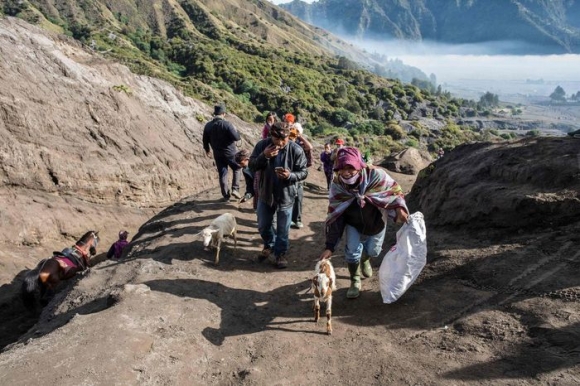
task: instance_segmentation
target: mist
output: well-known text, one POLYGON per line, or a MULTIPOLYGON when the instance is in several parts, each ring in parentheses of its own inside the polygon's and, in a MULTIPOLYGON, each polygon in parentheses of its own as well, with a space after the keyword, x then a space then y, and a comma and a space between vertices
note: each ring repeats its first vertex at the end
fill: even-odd
POLYGON ((487 44, 453 45, 427 42, 355 40, 341 37, 354 45, 364 48, 367 52, 380 54, 390 59, 400 59, 404 64, 419 68, 427 75, 435 74, 438 84, 458 96, 472 98, 489 91, 497 94, 505 99, 514 94, 539 97, 543 96, 548 97, 559 84, 568 92, 573 93, 580 91, 580 54, 548 55, 506 55, 502 53, 518 51, 525 52, 529 48, 518 42, 496 42, 487 44))

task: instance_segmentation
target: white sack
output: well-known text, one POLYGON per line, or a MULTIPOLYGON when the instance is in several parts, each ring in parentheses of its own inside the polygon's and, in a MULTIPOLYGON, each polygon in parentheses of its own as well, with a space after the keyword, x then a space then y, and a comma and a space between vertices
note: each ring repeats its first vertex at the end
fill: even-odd
POLYGON ((401 227, 397 233, 397 239, 396 243, 387 253, 384 257, 379 270, 379 278, 381 294, 384 303, 393 303, 404 294, 417 278, 424 267, 426 263, 427 248, 425 223, 423 215, 420 211, 409 215, 409 221, 401 227))

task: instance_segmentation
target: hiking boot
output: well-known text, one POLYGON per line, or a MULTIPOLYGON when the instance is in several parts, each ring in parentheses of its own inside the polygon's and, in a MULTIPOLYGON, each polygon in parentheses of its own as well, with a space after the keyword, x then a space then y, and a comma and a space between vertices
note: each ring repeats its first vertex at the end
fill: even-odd
POLYGON ((287 268, 288 262, 285 257, 285 254, 280 254, 280 255, 276 257, 276 268, 280 269, 284 269, 287 268))
POLYGON ((223 202, 229 202, 230 198, 229 194, 228 196, 224 196, 221 200, 223 202))
POLYGON ((297 221, 295 224, 295 228, 299 229, 303 228, 303 223, 301 221, 297 221))
POLYGON ((269 258, 271 254, 271 249, 269 248, 264 248, 259 255, 257 259, 258 262, 261 263, 268 259, 270 259, 269 258))
POLYGON ((293 221, 291 221, 290 227, 293 228, 297 227, 296 226, 296 223, 293 221))
POLYGON ((239 199, 242 197, 238 190, 233 190, 232 189, 231 194, 234 198, 239 199))

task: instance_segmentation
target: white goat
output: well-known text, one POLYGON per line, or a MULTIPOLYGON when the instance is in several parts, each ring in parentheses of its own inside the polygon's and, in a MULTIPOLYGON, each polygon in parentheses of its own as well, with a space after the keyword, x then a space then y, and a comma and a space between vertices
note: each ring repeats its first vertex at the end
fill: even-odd
POLYGON ((234 254, 237 247, 237 240, 236 236, 237 228, 236 218, 230 213, 226 213, 219 216, 211 222, 209 226, 202 230, 198 235, 202 236, 204 248, 210 246, 216 248, 215 265, 219 265, 219 255, 222 242, 226 236, 233 236, 235 245, 234 246, 234 254))
POLYGON ((326 303, 327 331, 328 336, 332 334, 331 318, 332 296, 332 291, 337 290, 335 285, 336 281, 335 271, 329 259, 325 259, 317 262, 315 269, 315 274, 312 280, 312 287, 314 294, 314 314, 315 322, 318 322, 320 315, 320 303, 321 301, 326 303))

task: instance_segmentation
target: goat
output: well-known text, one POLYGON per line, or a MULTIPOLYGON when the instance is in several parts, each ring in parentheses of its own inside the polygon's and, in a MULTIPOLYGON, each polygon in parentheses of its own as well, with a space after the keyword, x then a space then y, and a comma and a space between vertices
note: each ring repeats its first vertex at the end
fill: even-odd
POLYGON ((225 236, 233 236, 235 245, 234 246, 234 254, 237 247, 237 225, 235 217, 231 213, 226 213, 219 216, 210 223, 210 225, 197 234, 202 236, 204 248, 210 246, 216 248, 215 265, 219 265, 219 256, 222 240, 223 242, 225 236))
POLYGON ((312 280, 312 288, 314 295, 314 316, 315 322, 318 322, 320 315, 320 303, 321 301, 326 303, 326 313, 327 321, 326 326, 328 335, 332 334, 331 316, 332 298, 332 291, 337 290, 335 285, 336 281, 335 271, 329 259, 325 259, 317 262, 315 269, 315 274, 312 280))

